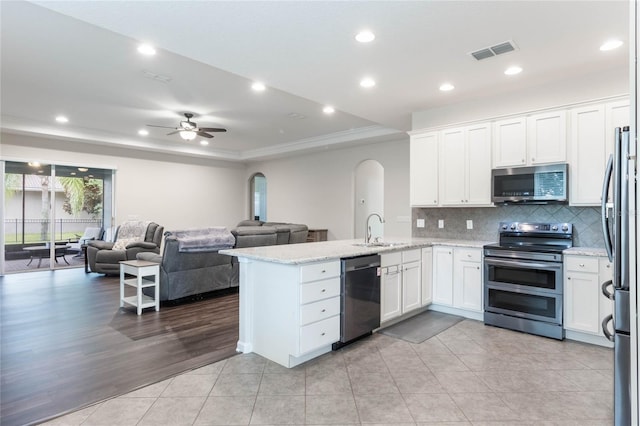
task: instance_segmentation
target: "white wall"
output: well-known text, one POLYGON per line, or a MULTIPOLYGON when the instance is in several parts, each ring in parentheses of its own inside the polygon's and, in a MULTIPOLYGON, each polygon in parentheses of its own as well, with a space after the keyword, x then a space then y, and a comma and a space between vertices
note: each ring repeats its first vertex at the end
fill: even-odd
POLYGON ((261 172, 266 176, 268 198, 267 217, 269 221, 287 221, 307 224, 311 228, 327 228, 329 240, 354 238, 354 190, 355 168, 363 161, 369 159, 378 161, 384 168, 384 190, 385 238, 400 237, 409 237, 411 233, 409 198, 409 144, 408 137, 387 142, 328 151, 316 152, 298 156, 249 164, 245 179, 247 182, 252 173, 261 172))
POLYGON ((416 130, 485 119, 556 107, 609 97, 629 94, 629 70, 623 67, 608 70, 580 78, 569 78, 542 86, 536 86, 520 92, 511 92, 493 97, 487 97, 465 102, 412 113, 412 129, 416 130))
POLYGON ((115 194, 116 218, 115 223, 119 224, 128 219, 152 220, 164 226, 166 230, 211 226, 224 226, 231 228, 247 216, 246 205, 245 165, 239 164, 217 163, 196 158, 183 158, 155 153, 111 148, 85 143, 53 140, 21 135, 1 134, 0 159, 20 161, 38 161, 45 164, 63 164, 116 169, 115 194))

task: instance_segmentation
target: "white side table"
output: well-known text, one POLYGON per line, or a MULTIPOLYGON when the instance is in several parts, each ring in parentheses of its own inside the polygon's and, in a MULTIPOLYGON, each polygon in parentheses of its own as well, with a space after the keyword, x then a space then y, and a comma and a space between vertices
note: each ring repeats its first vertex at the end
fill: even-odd
POLYGON ((137 314, 141 315, 142 309, 150 307, 155 307, 155 311, 159 311, 160 304, 159 293, 159 263, 140 260, 120 261, 120 307, 123 307, 125 303, 137 307, 137 314), (137 288, 135 296, 125 297, 125 285, 131 286, 137 288), (147 287, 154 287, 154 297, 147 296, 142 293, 142 289, 147 287), (135 275, 135 278, 125 279, 125 274, 135 275))

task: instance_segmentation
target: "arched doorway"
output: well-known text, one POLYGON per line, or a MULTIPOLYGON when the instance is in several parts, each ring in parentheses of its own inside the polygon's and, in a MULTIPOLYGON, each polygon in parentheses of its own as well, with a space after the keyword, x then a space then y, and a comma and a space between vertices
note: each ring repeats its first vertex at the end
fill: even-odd
POLYGON ((261 173, 256 173, 250 177, 250 198, 249 202, 250 206, 250 218, 256 220, 266 221, 267 186, 266 177, 261 173))
MULTIPOLYGON (((384 218, 384 168, 378 161, 372 160, 366 160, 359 163, 355 170, 354 211, 354 238, 360 239, 364 239, 367 228, 367 218, 371 213, 376 213, 384 218)), ((384 233, 384 225, 376 218, 371 218, 368 225, 371 227, 371 234, 372 238, 378 237, 382 238, 384 233)))

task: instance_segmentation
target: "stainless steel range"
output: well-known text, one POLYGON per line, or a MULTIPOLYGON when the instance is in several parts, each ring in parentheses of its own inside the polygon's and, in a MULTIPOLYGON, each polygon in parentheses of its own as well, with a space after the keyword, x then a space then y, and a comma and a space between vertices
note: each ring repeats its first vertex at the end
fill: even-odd
POLYGON ((485 324, 526 332, 562 340, 564 336, 563 325, 563 283, 562 250, 572 247, 573 235, 572 225, 568 223, 535 223, 501 222, 499 229, 499 244, 484 245, 484 320, 485 324))

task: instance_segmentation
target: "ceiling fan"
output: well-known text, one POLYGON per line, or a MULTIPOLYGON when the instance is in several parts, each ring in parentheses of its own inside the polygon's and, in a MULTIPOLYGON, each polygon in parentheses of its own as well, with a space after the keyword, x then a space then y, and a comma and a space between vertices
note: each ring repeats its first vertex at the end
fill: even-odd
POLYGON ((154 125, 149 124, 146 126, 153 127, 173 129, 175 130, 166 135, 180 134, 181 138, 185 140, 192 140, 199 136, 207 138, 213 138, 214 136, 206 132, 226 132, 226 129, 220 128, 198 127, 196 123, 189 120, 193 117, 193 113, 183 113, 187 121, 180 121, 178 127, 173 127, 154 125))

